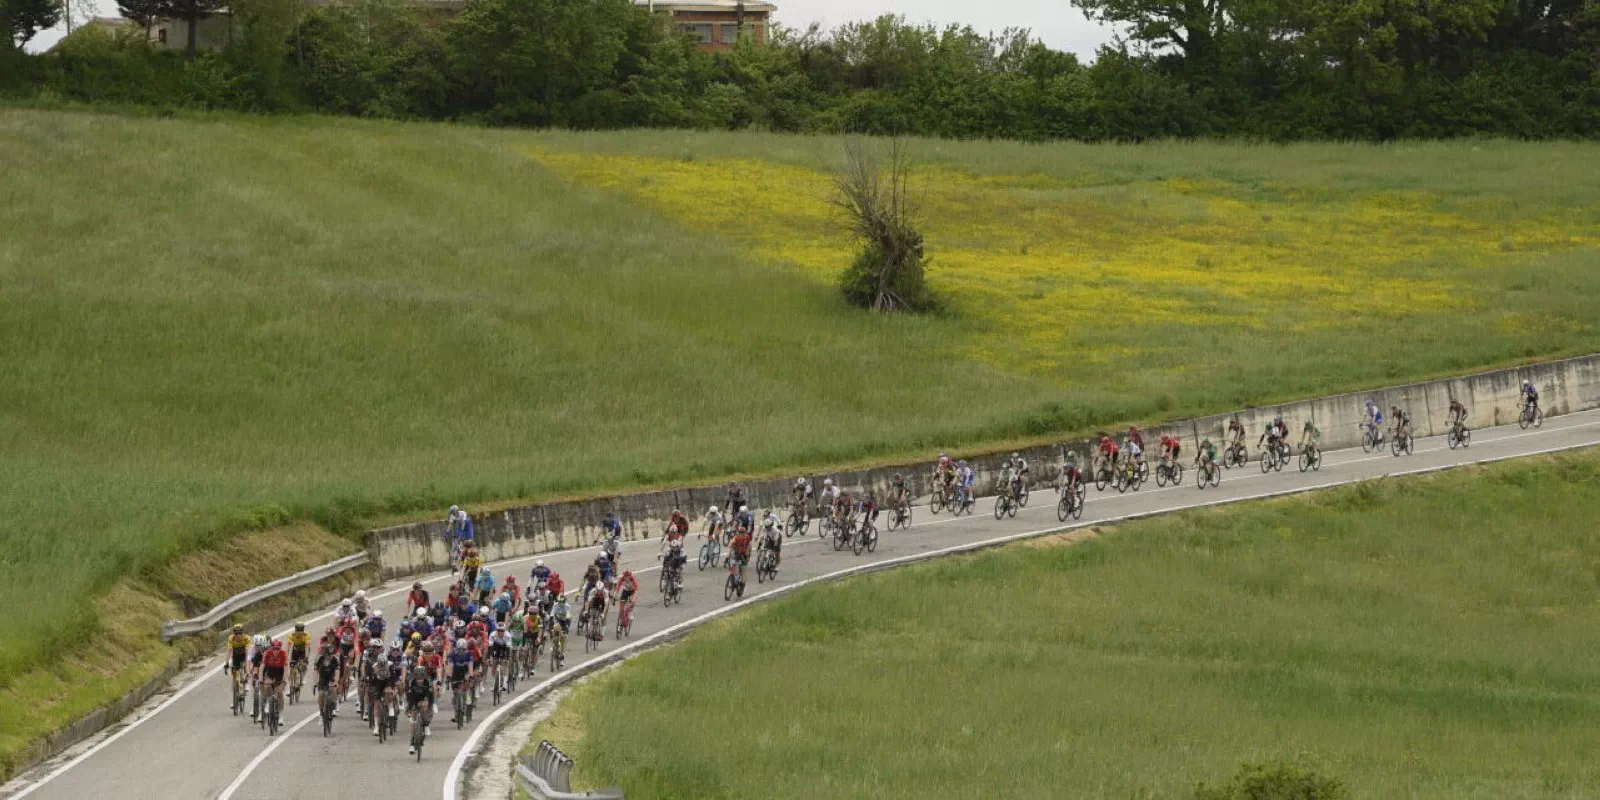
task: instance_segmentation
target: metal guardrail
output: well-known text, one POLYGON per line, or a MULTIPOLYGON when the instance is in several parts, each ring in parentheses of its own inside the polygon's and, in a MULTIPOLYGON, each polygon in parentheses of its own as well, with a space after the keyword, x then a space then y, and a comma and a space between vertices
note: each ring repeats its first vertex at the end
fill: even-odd
POLYGON ((177 637, 205 631, 238 610, 271 597, 306 586, 370 562, 370 553, 363 551, 320 566, 244 591, 229 598, 200 616, 185 620, 169 620, 162 625, 162 639, 168 642, 177 637))
POLYGON ((522 756, 516 770, 519 783, 535 800, 620 800, 625 796, 620 789, 605 789, 592 792, 575 793, 570 790, 570 776, 574 761, 545 739, 540 744, 534 753, 522 756))

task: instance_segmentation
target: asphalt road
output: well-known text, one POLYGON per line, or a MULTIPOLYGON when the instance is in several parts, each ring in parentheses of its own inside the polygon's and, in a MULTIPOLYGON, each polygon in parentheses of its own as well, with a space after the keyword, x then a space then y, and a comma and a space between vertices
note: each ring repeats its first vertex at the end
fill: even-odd
MULTIPOLYGON (((166 698, 152 702, 117 729, 78 746, 0 788, 0 796, 64 800, 114 796, 121 800, 207 798, 328 798, 371 789, 391 798, 438 798, 449 766, 475 726, 459 731, 443 720, 434 725, 421 764, 407 756, 404 736, 381 745, 356 718, 353 702, 345 704, 331 737, 322 737, 308 688, 300 705, 285 709, 285 730, 270 738, 245 718, 230 715, 220 652, 200 673, 189 672, 166 698)), ((1281 472, 1263 474, 1255 462, 1224 472, 1220 487, 1197 491, 1192 468, 1181 486, 1158 489, 1152 481, 1136 492, 1090 491, 1081 524, 1396 474, 1600 444, 1600 410, 1549 418, 1542 428, 1524 431, 1512 426, 1474 431, 1470 448, 1451 451, 1441 437, 1418 440, 1414 455, 1364 454, 1358 449, 1327 452, 1320 471, 1301 473, 1293 462, 1281 472)), ((1010 535, 1061 528, 1055 517, 1055 494, 1046 487, 1034 492, 1029 506, 1010 519, 994 520, 992 499, 980 500, 972 516, 931 515, 925 503, 916 507, 911 529, 883 533, 876 553, 836 552, 815 535, 787 542, 777 584, 759 585, 750 569, 746 596, 848 567, 1010 535)), ((723 596, 724 571, 689 567, 683 603, 663 609, 657 589, 656 539, 625 545, 623 564, 639 573, 643 589, 632 638, 637 639, 728 605, 723 596)), ((538 555, 572 583, 596 552, 591 549, 538 555)), ((410 580, 369 591, 390 619, 398 619, 410 580)), ((491 564, 497 577, 512 573, 525 580, 536 556, 491 564)), ((587 660, 580 637, 570 638, 568 668, 587 660)), ((427 589, 441 595, 449 576, 426 577, 427 589)), ((482 698, 474 724, 480 724, 493 708, 482 698)), ((313 631, 325 627, 325 614, 308 616, 313 631)), ((536 677, 539 682, 550 676, 546 659, 536 677)), ((622 644, 608 637, 602 653, 622 644)), ((537 681, 522 681, 518 690, 528 691, 537 681)))

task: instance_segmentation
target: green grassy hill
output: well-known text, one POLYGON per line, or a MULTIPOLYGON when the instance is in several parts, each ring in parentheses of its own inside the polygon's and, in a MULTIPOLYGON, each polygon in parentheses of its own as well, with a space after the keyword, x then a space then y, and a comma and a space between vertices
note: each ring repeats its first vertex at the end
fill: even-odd
MULTIPOLYGON (((1589 351, 1600 343, 1589 299, 1600 293, 1594 230, 1600 229, 1600 150, 1591 145, 1249 148, 1220 145, 1104 146, 922 143, 935 283, 951 303, 946 315, 919 319, 873 317, 844 307, 828 279, 850 250, 814 213, 835 139, 754 135, 537 133, 321 119, 157 119, 0 109, 0 517, 0 604, 16 609, 51 597, 53 614, 21 616, 0 629, 0 702, 30 703, 23 678, 95 638, 107 623, 93 602, 124 577, 148 575, 178 555, 236 532, 310 520, 343 534, 379 518, 438 515, 451 503, 525 500, 870 460, 926 456, 940 447, 979 447, 1134 419, 1222 410, 1235 404, 1589 351), (1362 256, 1347 270, 1306 266, 1299 243, 1321 247, 1316 265, 1362 256), (1279 323, 1324 301, 1334 304, 1290 326, 1279 323), (1391 304, 1390 293, 1436 306, 1391 304), (1397 261, 1364 255, 1391 246, 1397 261), (1251 231, 1228 227, 1248 211, 1251 231)), ((31 734, 0 712, 0 751, 31 734)), ((115 679, 84 690, 106 697, 125 687, 115 679)))
POLYGON ((630 798, 717 797, 861 797, 1189 797, 1196 783, 1222 784, 1244 762, 1298 760, 1343 780, 1357 798, 1568 798, 1600 794, 1597 729, 1600 565, 1600 452, 1590 452, 1355 486, 1293 498, 1177 514, 1116 527, 1081 543, 1034 542, 817 587, 710 625, 679 644, 641 656, 577 689, 533 738, 549 737, 576 758, 581 786, 622 786, 630 798), (662 736, 661 731, 716 732, 712 735, 662 736))

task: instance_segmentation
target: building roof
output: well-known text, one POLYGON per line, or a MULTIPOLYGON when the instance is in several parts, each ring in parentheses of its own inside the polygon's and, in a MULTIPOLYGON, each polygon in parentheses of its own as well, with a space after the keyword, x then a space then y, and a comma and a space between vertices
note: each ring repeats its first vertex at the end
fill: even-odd
POLYGON ((110 28, 118 28, 134 26, 136 24, 131 20, 119 17, 104 17, 98 16, 90 19, 82 24, 110 28))
POLYGON ((774 13, 777 8, 775 4, 758 0, 720 0, 634 0, 636 5, 650 6, 659 11, 687 11, 728 12, 737 11, 741 3, 745 12, 758 13, 774 13))

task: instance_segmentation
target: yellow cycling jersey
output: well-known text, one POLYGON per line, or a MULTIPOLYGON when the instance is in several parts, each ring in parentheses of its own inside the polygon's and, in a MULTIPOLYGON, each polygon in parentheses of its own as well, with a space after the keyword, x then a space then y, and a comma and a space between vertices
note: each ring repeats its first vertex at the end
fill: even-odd
POLYGON ((227 643, 229 648, 237 651, 247 649, 251 644, 252 640, 250 636, 243 634, 237 634, 228 636, 227 643))
POLYGON ((304 649, 308 647, 311 640, 311 636, 309 632, 291 632, 287 638, 287 642, 292 649, 304 649))

